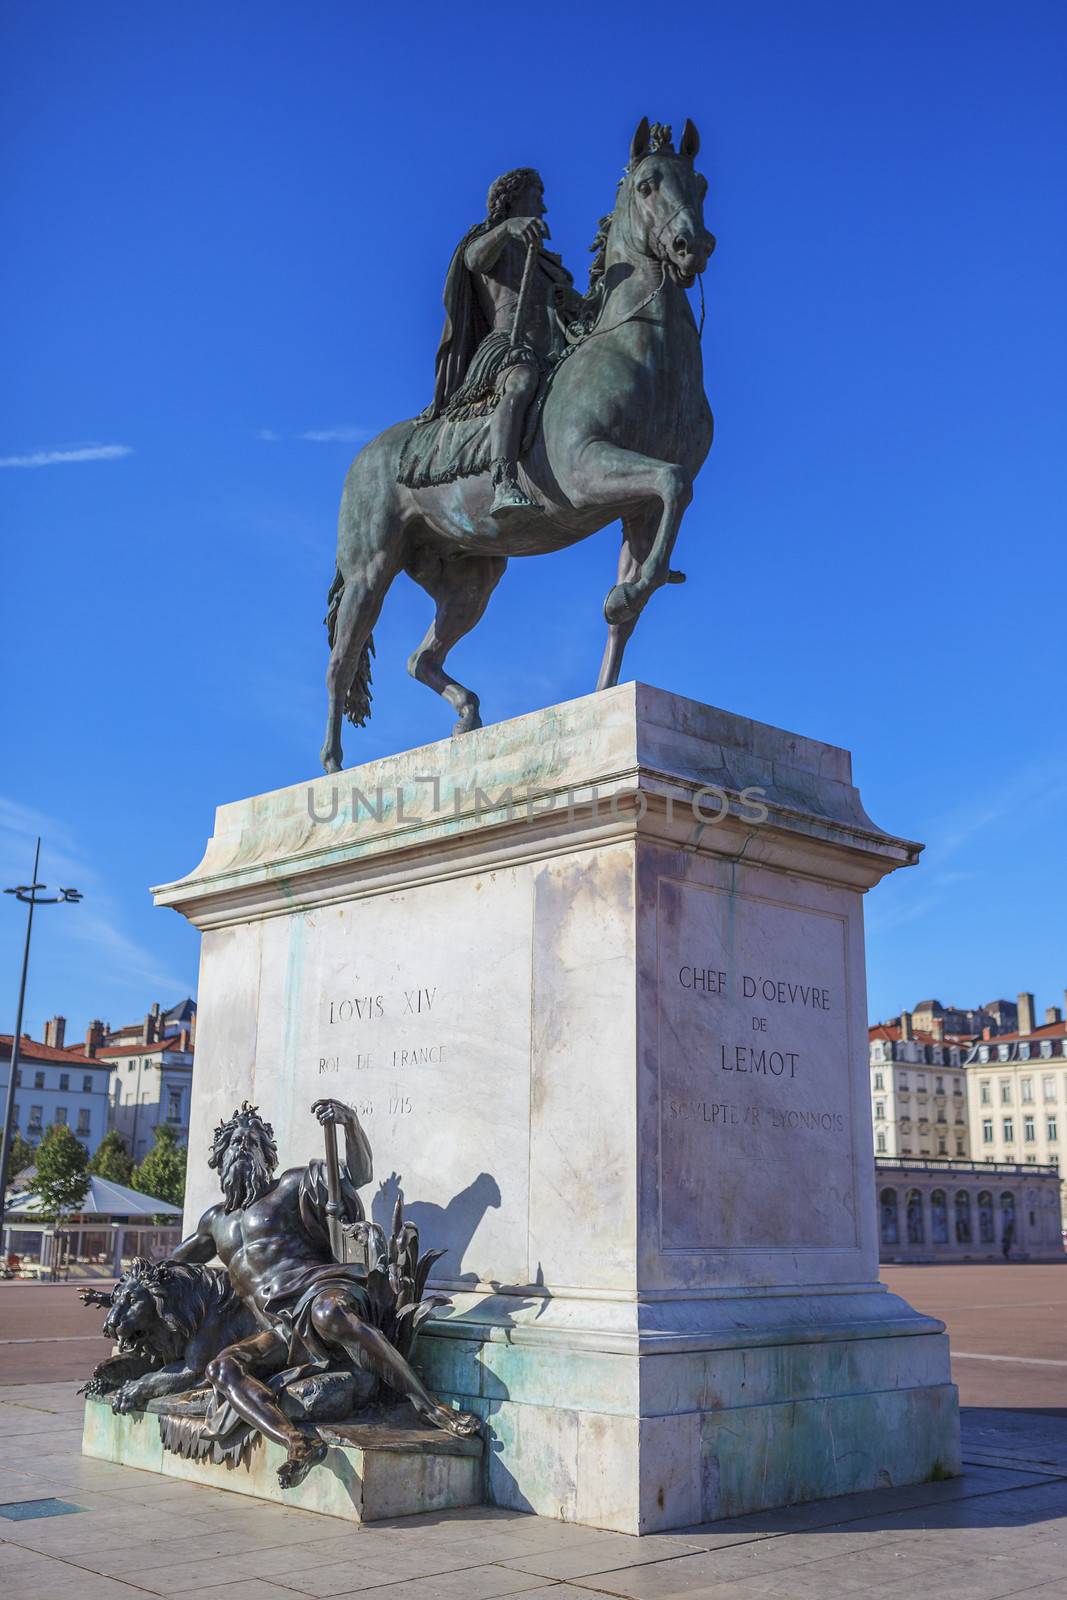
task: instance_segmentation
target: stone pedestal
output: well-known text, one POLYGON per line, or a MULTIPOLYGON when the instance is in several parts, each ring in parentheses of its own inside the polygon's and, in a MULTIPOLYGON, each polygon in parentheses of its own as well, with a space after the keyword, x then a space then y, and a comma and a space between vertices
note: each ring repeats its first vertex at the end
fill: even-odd
POLYGON ((295 1488, 281 1490, 276 1474, 286 1457, 283 1448, 259 1436, 251 1444, 247 1459, 236 1466, 207 1459, 189 1459, 162 1448, 159 1415, 166 1405, 155 1401, 148 1411, 114 1415, 106 1398, 86 1400, 82 1451, 89 1456, 360 1523, 481 1504, 483 1497, 482 1441, 455 1439, 420 1423, 415 1417, 397 1419, 396 1425, 322 1424, 319 1430, 330 1447, 326 1460, 295 1488))
POLYGON ((626 1532, 644 1532, 959 1470, 958 1419, 944 1330, 879 1285, 866 1038, 862 894, 890 870, 915 862, 920 847, 881 832, 862 810, 847 752, 634 683, 345 772, 219 808, 204 860, 190 876, 155 892, 203 930, 188 1221, 216 1197, 204 1160, 214 1124, 247 1096, 273 1121, 284 1164, 322 1153, 309 1102, 329 1092, 356 1106, 374 1146, 377 1218, 386 1222, 398 1183, 426 1246, 448 1246, 436 1278, 454 1302, 419 1343, 430 1384, 488 1420, 490 1497, 499 1503, 626 1532))

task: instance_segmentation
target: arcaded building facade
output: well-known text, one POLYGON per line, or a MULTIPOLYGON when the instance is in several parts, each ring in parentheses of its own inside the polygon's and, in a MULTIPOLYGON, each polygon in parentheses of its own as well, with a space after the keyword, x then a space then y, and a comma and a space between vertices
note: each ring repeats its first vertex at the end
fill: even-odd
POLYGON ((879 1225, 880 1259, 884 1262, 994 1260, 1056 1260, 1064 1257, 1060 1204, 1060 1177, 1056 1166, 880 1157, 875 1160, 879 1225))

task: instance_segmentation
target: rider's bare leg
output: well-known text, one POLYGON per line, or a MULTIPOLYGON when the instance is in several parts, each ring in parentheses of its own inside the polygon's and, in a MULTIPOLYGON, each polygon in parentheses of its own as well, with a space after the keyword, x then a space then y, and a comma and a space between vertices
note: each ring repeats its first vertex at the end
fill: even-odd
POLYGON ((407 1362, 381 1332, 362 1320, 354 1302, 343 1290, 325 1289, 313 1302, 311 1316, 315 1328, 326 1342, 340 1347, 357 1363, 371 1370, 391 1388, 408 1399, 418 1413, 442 1430, 461 1437, 473 1436, 480 1432, 481 1424, 478 1416, 454 1410, 438 1401, 425 1387, 407 1362))
POLYGON ((483 614, 491 594, 506 568, 506 558, 494 556, 463 556, 457 559, 440 559, 427 554, 407 567, 407 571, 436 601, 436 616, 418 648, 408 660, 408 670, 412 676, 438 692, 455 708, 458 718, 453 731, 457 734, 481 727, 479 697, 442 670, 447 652, 475 626, 483 614))
POLYGON ((287 1460, 277 1472, 282 1488, 295 1487, 327 1453, 327 1447, 316 1429, 309 1424, 300 1426, 288 1418, 277 1403, 271 1390, 251 1373, 252 1367, 277 1358, 279 1351, 278 1336, 269 1329, 225 1348, 208 1363, 206 1376, 240 1416, 268 1438, 281 1445, 287 1451, 287 1460))
POLYGON ((500 394, 490 422, 490 451, 496 492, 492 512, 535 508, 536 504, 520 488, 517 481, 517 466, 528 409, 537 388, 537 370, 532 363, 521 363, 506 369, 500 379, 500 394))

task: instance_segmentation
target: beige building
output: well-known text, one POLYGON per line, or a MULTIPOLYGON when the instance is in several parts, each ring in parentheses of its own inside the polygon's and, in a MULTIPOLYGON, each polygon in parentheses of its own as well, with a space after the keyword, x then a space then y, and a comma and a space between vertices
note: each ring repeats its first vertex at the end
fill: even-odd
POLYGON ((971 1153, 978 1162, 997 1164, 1011 1161, 1025 1167, 1061 1166, 1061 1151, 1067 1144, 1067 1030, 1060 1007, 1048 1007, 1042 1024, 1037 1024, 1033 995, 1018 996, 1018 1031, 975 1040, 965 1058, 968 1093, 971 1153))
POLYGON ((971 1156, 967 1100, 967 1077, 964 1064, 972 1041, 914 1029, 911 1013, 905 1012, 896 1024, 879 1024, 869 1029, 869 1062, 875 1156, 881 1157, 965 1160, 971 1156))

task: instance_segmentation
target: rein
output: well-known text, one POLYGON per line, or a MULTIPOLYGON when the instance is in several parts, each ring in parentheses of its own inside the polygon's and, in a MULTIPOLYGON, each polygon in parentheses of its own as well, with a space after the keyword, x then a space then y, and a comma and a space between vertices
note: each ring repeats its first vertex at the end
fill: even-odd
MULTIPOLYGON (((568 350, 579 348, 590 338, 616 331, 645 310, 657 297, 666 283, 667 263, 662 255, 658 258, 660 267, 660 278, 658 283, 646 297, 617 321, 606 327, 602 327, 598 324, 585 332, 568 350)), ((700 316, 698 328, 698 343, 702 340, 705 317, 705 304, 702 274, 697 274, 700 292, 700 316)), ((684 203, 678 207, 659 227, 654 237, 654 245, 658 248, 663 234, 681 211, 685 209, 684 203)), ((632 233, 633 189, 631 184, 627 197, 628 220, 632 233)), ((648 258, 639 257, 631 263, 636 266, 639 260, 648 258)))

